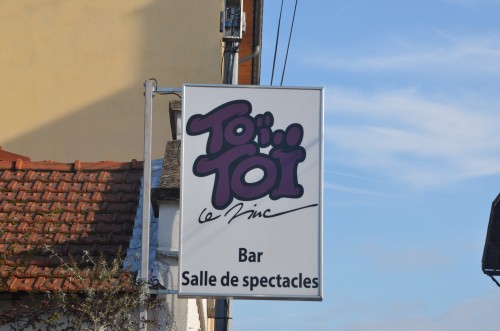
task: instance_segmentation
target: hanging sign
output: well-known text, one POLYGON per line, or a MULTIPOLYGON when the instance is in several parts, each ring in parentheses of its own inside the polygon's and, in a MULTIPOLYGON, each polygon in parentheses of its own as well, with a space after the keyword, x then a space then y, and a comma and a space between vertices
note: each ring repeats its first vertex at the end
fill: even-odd
POLYGON ((294 88, 218 85, 185 85, 183 89, 183 118, 181 180, 181 214, 179 278, 179 296, 190 297, 198 296, 209 297, 255 298, 304 300, 322 300, 322 252, 323 110, 324 88, 294 88))

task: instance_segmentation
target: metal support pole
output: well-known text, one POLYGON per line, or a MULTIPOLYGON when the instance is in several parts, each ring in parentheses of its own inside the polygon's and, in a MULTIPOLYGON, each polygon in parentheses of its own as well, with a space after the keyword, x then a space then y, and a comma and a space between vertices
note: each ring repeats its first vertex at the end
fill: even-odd
POLYGON ((232 72, 232 79, 231 84, 233 85, 237 85, 238 83, 238 74, 239 54, 239 43, 233 43, 234 45, 233 57, 232 64, 233 65, 232 72))
POLYGON ((229 84, 238 85, 238 73, 239 51, 239 42, 225 42, 224 53, 224 71, 223 84, 229 84))
MULTIPOLYGON (((224 84, 237 85, 238 81, 239 48, 239 42, 229 41, 225 43, 224 66, 224 84)), ((215 306, 215 331, 232 331, 232 305, 230 299, 217 299, 215 306)))
MULTIPOLYGON (((141 263, 140 278, 146 288, 146 294, 149 277, 149 254, 150 220, 150 202, 151 180, 151 160, 152 128, 152 102, 154 90, 153 80, 147 80, 145 83, 145 99, 144 122, 144 164, 143 169, 144 173, 143 180, 142 218, 142 240, 141 263)), ((141 330, 147 331, 147 308, 140 312, 141 330)))

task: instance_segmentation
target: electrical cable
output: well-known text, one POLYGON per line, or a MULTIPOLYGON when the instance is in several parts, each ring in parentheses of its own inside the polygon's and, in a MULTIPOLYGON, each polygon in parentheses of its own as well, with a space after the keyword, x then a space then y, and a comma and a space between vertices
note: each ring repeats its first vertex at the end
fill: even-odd
POLYGON ((277 53, 278 44, 279 36, 281 21, 283 5, 283 0, 281 2, 281 6, 278 24, 276 39, 274 56, 273 63, 271 79, 270 85, 272 86, 273 85, 273 81, 275 66, 276 59, 277 53))
POLYGON ((294 25, 294 23, 296 12, 298 0, 295 1, 295 6, 292 21, 290 31, 287 48, 282 74, 280 85, 281 86, 282 86, 285 72, 286 68, 287 61, 290 44, 291 39, 294 25))
POLYGON ((156 88, 158 84, 157 81, 157 79, 152 77, 148 79, 153 81, 154 81, 153 87, 154 86, 156 88))
POLYGON ((182 96, 175 92, 155 92, 156 94, 163 95, 175 95, 180 99, 182 99, 182 96))

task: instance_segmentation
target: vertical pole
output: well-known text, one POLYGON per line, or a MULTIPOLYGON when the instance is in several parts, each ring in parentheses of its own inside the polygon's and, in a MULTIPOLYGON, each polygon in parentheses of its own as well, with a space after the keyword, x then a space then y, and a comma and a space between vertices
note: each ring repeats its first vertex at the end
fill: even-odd
MULTIPOLYGON (((152 128, 152 103, 154 87, 153 80, 147 80, 145 83, 145 99, 144 122, 144 165, 143 169, 144 173, 143 178, 142 220, 142 240, 141 263, 140 278, 147 290, 149 274, 149 248, 150 226, 150 202, 151 180, 151 160, 152 128)), ((140 319, 141 330, 147 331, 147 308, 140 312, 140 319)))
POLYGON ((234 42, 232 47, 234 47, 232 57, 232 73, 231 82, 226 84, 238 85, 238 74, 239 54, 239 44, 238 42, 234 42))
MULTIPOLYGON (((225 45, 224 64, 225 62, 224 71, 224 84, 237 85, 238 81, 239 47, 239 42, 226 41, 225 45)), ((217 299, 215 306, 215 314, 216 318, 215 323, 215 331, 232 331, 232 307, 230 299, 217 299)))
MULTIPOLYGON (((232 67, 231 70, 232 74, 230 82, 223 82, 226 84, 238 85, 238 76, 239 54, 239 42, 229 42, 225 44, 231 44, 232 54, 232 59, 231 63, 232 67)), ((222 306, 224 317, 225 327, 224 331, 232 331, 232 304, 231 299, 225 299, 223 308, 222 306)))
POLYGON ((223 84, 227 84, 238 85, 238 73, 239 51, 239 42, 227 41, 229 42, 225 42, 224 61, 224 71, 223 84))

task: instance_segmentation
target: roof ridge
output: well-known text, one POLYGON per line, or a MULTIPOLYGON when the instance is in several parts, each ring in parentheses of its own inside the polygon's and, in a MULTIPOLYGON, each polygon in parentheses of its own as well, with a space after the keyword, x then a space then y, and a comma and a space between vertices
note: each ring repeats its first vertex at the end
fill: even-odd
POLYGON ((29 157, 23 155, 10 152, 5 150, 0 146, 0 160, 5 161, 14 161, 18 159, 24 160, 27 161, 31 161, 29 157))
POLYGON ((87 162, 83 162, 76 160, 72 163, 66 163, 47 160, 43 161, 28 161, 20 159, 13 161, 0 161, 0 170, 42 170, 71 172, 84 171, 106 171, 129 170, 138 170, 143 168, 143 161, 137 161, 135 158, 128 162, 107 161, 87 162))

